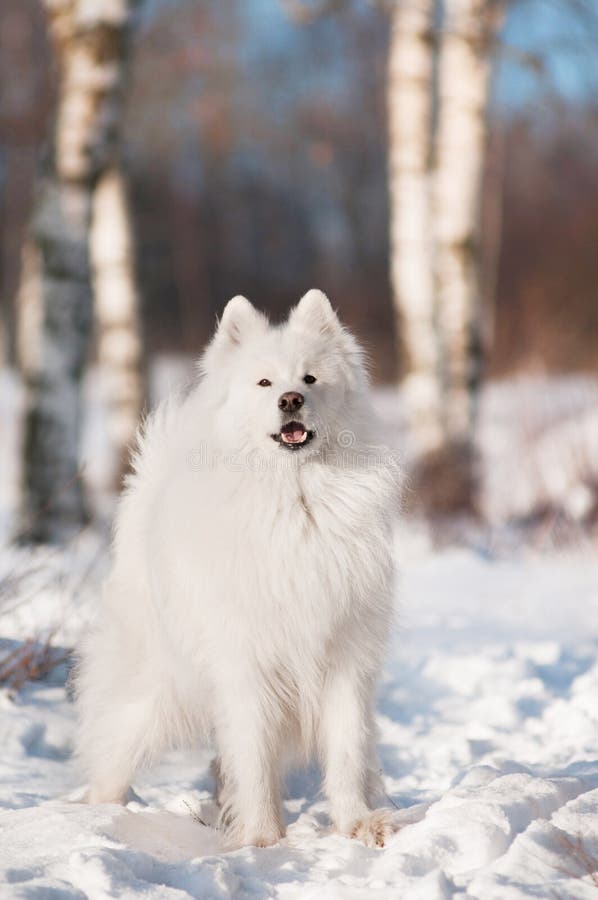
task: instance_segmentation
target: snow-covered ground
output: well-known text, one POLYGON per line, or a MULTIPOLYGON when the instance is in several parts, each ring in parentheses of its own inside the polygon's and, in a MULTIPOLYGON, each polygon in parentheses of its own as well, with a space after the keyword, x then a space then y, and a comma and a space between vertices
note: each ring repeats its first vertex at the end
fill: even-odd
MULTIPOLYGON (((371 850, 331 832, 316 770, 290 776, 285 807, 289 833, 278 847, 223 852, 214 822, 206 752, 172 754, 135 784, 136 795, 126 807, 90 807, 76 801, 82 785, 70 755, 75 725, 62 666, 46 681, 29 683, 18 692, 0 689, 0 897, 33 898, 181 897, 391 898, 431 900, 456 896, 484 900, 598 897, 598 560, 590 540, 557 553, 549 543, 539 552, 478 533, 442 550, 431 550, 424 529, 409 521, 397 532, 397 552, 403 569, 398 592, 398 624, 379 698, 380 752, 389 804, 396 804, 397 833, 383 850, 371 850)), ((51 636, 56 647, 71 646, 92 608, 106 562, 104 536, 84 533, 65 553, 5 549, 0 558, 0 653, 24 638, 51 636)), ((485 425, 491 446, 503 438, 502 452, 495 451, 511 502, 523 502, 517 486, 534 454, 519 432, 503 428, 499 414, 485 425)), ((0 506, 11 506, 14 467, 8 463, 0 480, 0 506)), ((566 433, 564 413, 553 422, 559 436, 566 433)), ((1 411, 10 408, 14 398, 0 392, 1 411)), ((548 453, 545 472, 551 486, 553 457, 548 453)), ((588 401, 573 419, 590 415, 588 401)), ((1 434, 5 446, 14 446, 14 436, 1 434)))
MULTIPOLYGON (((398 832, 384 850, 371 850, 330 832, 316 771, 291 776, 285 805, 289 835, 278 847, 223 853, 214 829, 207 753, 173 754, 135 785, 138 796, 125 809, 110 806, 94 808, 75 802, 80 778, 69 756, 74 730, 73 709, 65 691, 63 669, 49 682, 31 683, 14 697, 5 689, 0 695, 0 885, 0 896, 21 897, 230 897, 360 897, 443 898, 598 897, 598 834, 598 560, 578 554, 549 558, 522 553, 517 559, 496 559, 480 548, 450 549, 434 554, 410 535, 397 535, 404 556, 399 623, 379 700, 380 750, 389 802, 397 805, 398 832)), ((72 604, 73 570, 85 572, 96 553, 90 542, 63 564, 54 558, 45 587, 0 620, 5 638, 32 632, 31 603, 39 606, 35 619, 41 629, 63 622, 54 640, 67 644, 79 620, 72 604)))

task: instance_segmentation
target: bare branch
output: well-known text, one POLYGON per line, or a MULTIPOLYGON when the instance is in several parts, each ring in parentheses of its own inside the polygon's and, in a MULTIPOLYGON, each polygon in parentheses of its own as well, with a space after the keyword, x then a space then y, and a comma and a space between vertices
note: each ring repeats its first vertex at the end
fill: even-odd
POLYGON ((512 45, 501 41, 497 44, 499 54, 507 60, 515 62, 530 71, 537 75, 545 75, 547 71, 546 60, 544 56, 512 45))
POLYGON ((280 0, 281 5, 287 16, 297 24, 304 26, 313 24, 317 20, 333 14, 348 5, 347 0, 319 0, 313 3, 304 2, 304 0, 280 0))

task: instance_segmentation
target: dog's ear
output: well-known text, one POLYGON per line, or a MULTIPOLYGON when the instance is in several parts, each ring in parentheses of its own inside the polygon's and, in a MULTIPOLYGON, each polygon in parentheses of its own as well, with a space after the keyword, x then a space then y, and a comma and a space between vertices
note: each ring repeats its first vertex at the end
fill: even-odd
POLYGON ((343 330, 340 322, 327 297, 321 290, 311 289, 305 294, 291 313, 289 319, 290 324, 326 336, 338 335, 343 330))
POLYGON ((267 325, 267 318, 260 312, 243 296, 237 295, 230 300, 225 307, 214 338, 214 342, 233 345, 241 345, 249 334, 253 334, 257 331, 263 331, 267 325))
POLYGON ((326 340, 326 346, 331 354, 335 353, 340 366, 345 369, 350 385, 367 384, 367 361, 363 350, 351 333, 340 321, 325 294, 321 290, 313 289, 305 294, 289 315, 289 324, 309 335, 318 335, 326 340))
POLYGON ((239 295, 232 298, 225 306, 214 336, 199 361, 199 371, 204 374, 216 366, 221 361, 224 354, 243 343, 250 337, 260 332, 264 332, 268 326, 268 319, 252 305, 245 297, 239 295))

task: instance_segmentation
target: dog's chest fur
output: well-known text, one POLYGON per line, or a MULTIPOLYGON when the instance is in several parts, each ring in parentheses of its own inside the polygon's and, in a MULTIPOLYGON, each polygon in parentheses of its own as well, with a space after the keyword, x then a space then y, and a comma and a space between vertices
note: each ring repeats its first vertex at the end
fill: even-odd
MULTIPOLYGON (((256 588, 264 609, 298 606, 306 611, 318 606, 320 618, 326 606, 334 616, 356 612, 355 607, 368 601, 373 592, 381 590, 388 579, 390 564, 390 539, 383 485, 375 473, 361 473, 311 466, 288 474, 288 478, 254 483, 254 496, 244 488, 247 498, 244 511, 236 507, 234 521, 222 521, 237 549, 239 563, 225 573, 225 580, 239 578, 238 586, 240 603, 247 587, 256 588), (247 579, 256 579, 256 584, 249 586, 247 579)), ((257 594, 251 589, 247 592, 253 597, 257 594)))
POLYGON ((315 685, 335 652, 349 653, 349 646, 365 646, 363 665, 379 654, 372 654, 372 641, 385 632, 390 610, 392 568, 389 514, 389 474, 381 467, 370 470, 312 464, 285 471, 205 473, 191 480, 187 474, 168 483, 152 517, 154 540, 148 563, 158 576, 159 601, 177 609, 168 619, 181 653, 203 659, 254 657, 261 670, 279 683, 315 685))

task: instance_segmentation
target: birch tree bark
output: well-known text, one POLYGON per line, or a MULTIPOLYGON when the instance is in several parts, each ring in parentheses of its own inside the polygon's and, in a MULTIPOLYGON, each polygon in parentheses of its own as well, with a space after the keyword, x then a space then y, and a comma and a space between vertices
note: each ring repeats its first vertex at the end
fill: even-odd
POLYGON ((114 166, 103 174, 94 193, 90 239, 90 248, 98 362, 105 395, 108 401, 110 438, 119 456, 117 477, 121 476, 126 467, 128 451, 135 434, 144 398, 144 387, 142 375, 142 346, 139 317, 139 298, 136 279, 134 244, 125 179, 122 171, 114 166))
POLYGON ((433 208, 436 238, 435 257, 435 287, 441 360, 442 420, 447 461, 453 472, 452 505, 471 507, 476 488, 476 464, 474 438, 477 398, 482 366, 481 319, 482 283, 481 262, 481 192, 487 143, 487 111, 494 44, 502 20, 503 0, 444 0, 444 19, 439 53, 438 82, 439 113, 433 208))
POLYGON ((19 325, 19 346, 28 394, 24 447, 24 476, 21 530, 24 539, 55 542, 65 539, 85 521, 86 513, 79 467, 79 446, 81 411, 80 385, 90 339, 92 312, 88 240, 94 191, 99 175, 117 158, 125 73, 128 28, 131 3, 126 0, 44 0, 59 70, 59 91, 55 124, 37 188, 21 294, 23 313, 19 325))
POLYGON ((477 394, 481 365, 480 308, 482 292, 480 248, 481 191, 487 140, 487 110, 494 43, 504 10, 503 0, 425 0, 396 0, 393 7, 388 83, 391 282, 406 361, 403 392, 414 443, 414 483, 421 502, 429 511, 442 512, 475 507, 476 465, 474 432, 477 394))
POLYGON ((395 0, 392 11, 387 90, 389 141, 390 249, 391 279, 398 331, 405 356, 403 390, 416 456, 421 457, 438 450, 443 441, 440 406, 439 362, 433 275, 433 231, 431 202, 433 151, 434 37, 435 0, 395 0))

